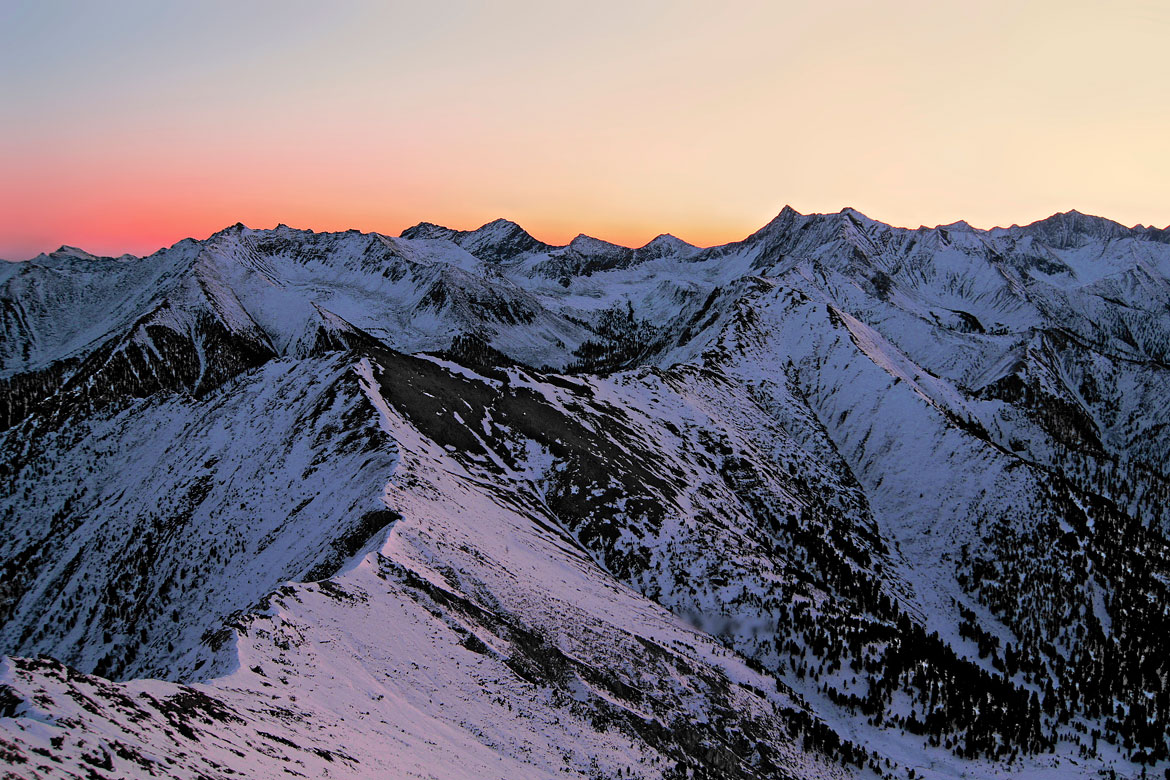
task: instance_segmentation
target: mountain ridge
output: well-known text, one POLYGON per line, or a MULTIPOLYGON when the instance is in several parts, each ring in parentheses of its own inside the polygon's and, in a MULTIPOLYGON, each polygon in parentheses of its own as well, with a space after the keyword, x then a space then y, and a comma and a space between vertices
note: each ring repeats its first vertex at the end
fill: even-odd
MULTIPOLYGON (((932 226, 921 225, 917 227, 897 226, 872 219, 852 207, 843 207, 839 212, 811 212, 805 215, 786 204, 773 220, 739 241, 743 241, 760 232, 787 213, 801 217, 859 216, 864 220, 898 231, 929 231, 964 228, 976 233, 992 233, 998 231, 1024 231, 1063 221, 1078 223, 1107 223, 1131 234, 1139 234, 1159 240, 1170 240, 1170 224, 1162 228, 1152 225, 1138 224, 1127 226, 1109 218, 1086 214, 1074 209, 1053 214, 1022 225, 1015 223, 1009 226, 975 227, 961 219, 951 223, 932 226)), ((503 229, 507 232, 522 235, 521 240, 545 248, 564 248, 570 244, 559 245, 543 242, 535 238, 516 222, 500 216, 474 229, 456 229, 425 221, 403 229, 398 237, 441 239, 484 237, 503 229)), ((62 244, 58 249, 22 260, 4 259, 10 263, 30 262, 42 257, 79 252, 91 258, 110 258, 114 256, 94 255, 79 247, 62 244)), ((674 238, 690 246, 695 246, 666 232, 638 247, 629 247, 582 233, 577 237, 590 238, 627 249, 646 249, 663 237, 674 238)), ((231 230, 252 229, 240 222, 236 222, 212 234, 209 238, 231 230)), ((307 228, 292 228, 282 223, 273 228, 326 233, 340 231, 317 231, 307 228)), ((148 256, 124 253, 117 258, 136 258, 148 256)), ((188 236, 171 245, 171 249, 180 242, 200 240, 188 236)), ((352 228, 344 232, 356 232, 364 235, 378 233, 374 231, 363 232, 352 228)), ((707 249, 723 245, 713 245, 707 249)))

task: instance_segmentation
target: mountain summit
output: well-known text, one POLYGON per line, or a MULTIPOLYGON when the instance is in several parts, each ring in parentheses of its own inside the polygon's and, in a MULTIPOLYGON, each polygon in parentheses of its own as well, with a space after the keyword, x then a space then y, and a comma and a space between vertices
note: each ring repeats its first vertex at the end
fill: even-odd
POLYGON ((458 231, 424 222, 403 231, 401 237, 408 239, 445 239, 455 243, 482 259, 492 261, 504 261, 512 259, 522 254, 546 248, 548 246, 536 240, 517 224, 504 219, 496 219, 472 231, 458 231))

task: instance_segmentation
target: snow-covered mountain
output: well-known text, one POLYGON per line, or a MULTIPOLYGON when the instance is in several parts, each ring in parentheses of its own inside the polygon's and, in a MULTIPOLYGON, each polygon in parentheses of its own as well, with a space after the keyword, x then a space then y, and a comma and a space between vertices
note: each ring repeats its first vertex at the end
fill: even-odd
POLYGON ((424 223, 395 236, 231 227, 203 241, 186 240, 146 258, 99 258, 72 247, 0 268, 0 652, 0 759, 14 777, 718 777, 1076 777, 1168 771, 1170 732, 1170 230, 1132 228, 1072 211, 1020 228, 892 228, 852 211, 804 216, 789 208, 744 241, 701 250, 667 234, 635 249, 580 235, 564 248, 546 245, 505 219, 465 232, 424 223))

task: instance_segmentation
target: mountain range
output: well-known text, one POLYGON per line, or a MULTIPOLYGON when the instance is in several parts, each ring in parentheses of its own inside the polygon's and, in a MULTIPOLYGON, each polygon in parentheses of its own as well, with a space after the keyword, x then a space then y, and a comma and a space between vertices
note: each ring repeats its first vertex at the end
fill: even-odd
POLYGON ((854 210, 804 216, 788 208, 743 241, 703 249, 666 234, 636 249, 581 235, 565 246, 547 245, 505 219, 465 232, 423 222, 399 235, 230 227, 204 240, 187 239, 147 257, 98 257, 72 247, 0 267, 0 766, 15 778, 230 777, 554 778, 1055 778, 1170 775, 1170 234, 1069 211, 1026 226, 977 230, 963 223, 912 230, 877 223, 854 210))

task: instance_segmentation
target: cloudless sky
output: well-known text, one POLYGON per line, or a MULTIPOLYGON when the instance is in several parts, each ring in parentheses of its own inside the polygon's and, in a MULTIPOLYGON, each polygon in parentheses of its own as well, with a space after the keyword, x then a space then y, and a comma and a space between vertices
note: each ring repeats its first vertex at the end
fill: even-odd
POLYGON ((1124 222, 1166 225, 1170 217, 1170 2, 1054 0, 763 2, 443 2, 211 2, 0 0, 0 257, 19 260, 67 243, 105 254, 146 253, 187 236, 203 237, 237 220, 253 227, 357 228, 394 234, 421 220, 467 229, 504 215, 542 239, 561 244, 581 232, 633 246, 666 231, 703 246, 741 238, 771 219, 786 202, 802 212, 857 208, 877 220, 914 227, 965 219, 977 226, 1022 223, 1073 208, 1124 222))

